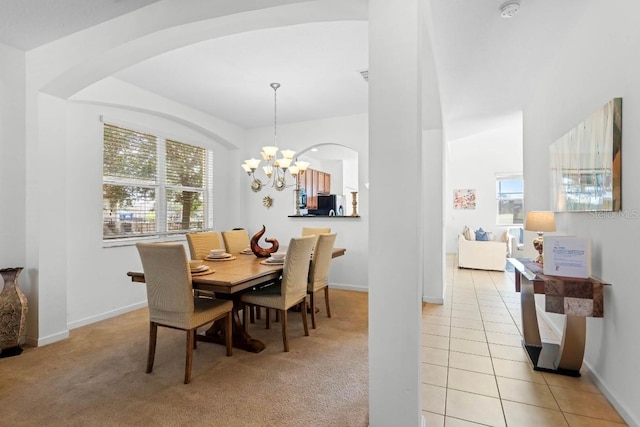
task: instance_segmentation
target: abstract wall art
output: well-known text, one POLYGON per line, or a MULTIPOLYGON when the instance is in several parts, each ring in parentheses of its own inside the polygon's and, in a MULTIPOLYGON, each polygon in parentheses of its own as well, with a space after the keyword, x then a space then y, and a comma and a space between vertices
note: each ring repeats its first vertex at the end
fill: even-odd
POLYGON ((592 114, 585 120, 550 145, 550 162, 551 204, 553 210, 557 212, 574 211, 620 211, 622 203, 621 196, 621 154, 622 132, 622 98, 614 98, 592 114))

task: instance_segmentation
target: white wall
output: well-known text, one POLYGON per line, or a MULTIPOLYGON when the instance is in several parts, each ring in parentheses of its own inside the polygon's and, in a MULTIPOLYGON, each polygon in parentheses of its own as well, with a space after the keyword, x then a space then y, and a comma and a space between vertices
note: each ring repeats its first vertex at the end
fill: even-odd
MULTIPOLYGON (((630 426, 640 426, 640 365, 637 358, 640 353, 640 334, 638 330, 638 302, 640 298, 635 257, 640 236, 640 194, 637 190, 637 184, 640 180, 640 168, 635 166, 640 159, 640 123, 636 119, 640 114, 640 86, 637 79, 640 74, 640 57, 634 53, 640 51, 640 33, 637 29, 637 17, 640 13, 640 4, 633 0, 617 0, 605 2, 593 2, 567 43, 559 45, 559 50, 553 56, 555 63, 548 76, 543 76, 535 97, 524 110, 524 146, 525 200, 529 209, 550 209, 549 164, 548 146, 613 97, 623 97, 622 186, 622 212, 600 215, 585 213, 558 213, 556 217, 558 232, 591 238, 593 274, 613 285, 605 288, 604 319, 588 319, 585 363, 630 426)), ((562 316, 549 316, 557 328, 561 328, 562 316)))
MULTIPOLYGON (((214 150, 214 190, 215 198, 214 227, 227 228, 232 224, 235 208, 233 186, 241 178, 239 172, 230 166, 237 163, 235 150, 231 150, 195 129, 184 124, 189 117, 182 106, 142 90, 111 80, 100 84, 76 98, 83 102, 68 102, 67 143, 66 147, 68 168, 67 177, 69 195, 66 238, 68 254, 67 275, 67 323, 72 328, 123 312, 146 304, 145 288, 132 283, 126 275, 127 271, 142 269, 135 246, 104 247, 102 237, 102 138, 102 120, 140 130, 147 130, 185 142, 206 147, 214 150), (112 100, 119 97, 129 100, 129 108, 107 106, 103 104, 106 98, 112 100), (133 107, 140 105, 152 101, 156 113, 135 111, 133 107), (182 124, 166 118, 183 116, 182 124)), ((244 132, 238 129, 233 132, 226 132, 222 129, 211 129, 238 144, 243 144, 244 132)), ((195 112, 191 115, 194 119, 199 117, 195 112)))
MULTIPOLYGON (((302 227, 329 227, 338 234, 335 246, 347 248, 346 256, 334 260, 331 267, 330 280, 331 286, 348 289, 366 290, 368 286, 367 267, 368 246, 369 242, 368 233, 368 194, 363 183, 368 173, 368 124, 367 115, 355 115, 293 124, 278 125, 278 143, 280 147, 299 151, 321 143, 336 143, 352 148, 358 152, 358 178, 360 191, 358 195, 358 212, 361 218, 341 217, 321 218, 317 217, 287 218, 294 213, 294 202, 293 187, 287 188, 281 192, 265 187, 258 193, 251 192, 249 179, 241 170, 239 161, 234 167, 243 175, 240 188, 240 196, 246 199, 246 212, 240 217, 237 225, 246 228, 254 235, 264 224, 267 230, 264 237, 275 237, 281 245, 287 245, 291 237, 299 236, 302 227), (273 197, 274 203, 270 209, 263 207, 262 201, 265 196, 273 197)), ((247 131, 246 142, 246 149, 240 150, 242 159, 258 156, 262 146, 273 138, 273 127, 266 127, 247 131)), ((347 200, 347 213, 351 213, 350 194, 347 200)), ((262 246, 269 247, 265 242, 261 241, 262 246)))
MULTIPOLYGON (((26 205, 25 198, 25 147, 24 143, 25 133, 24 99, 25 83, 25 58, 24 53, 10 47, 0 44, 0 243, 0 268, 24 266, 25 256, 24 234, 26 205)), ((22 290, 28 292, 27 287, 21 285, 22 290)))
POLYGON ((475 229, 481 227, 487 231, 492 231, 497 238, 509 227, 497 225, 496 173, 522 173, 522 114, 517 114, 505 122, 502 127, 464 138, 448 142, 446 173, 445 208, 445 247, 447 253, 457 253, 457 237, 466 224, 475 229), (453 189, 476 189, 476 210, 453 209, 453 189))

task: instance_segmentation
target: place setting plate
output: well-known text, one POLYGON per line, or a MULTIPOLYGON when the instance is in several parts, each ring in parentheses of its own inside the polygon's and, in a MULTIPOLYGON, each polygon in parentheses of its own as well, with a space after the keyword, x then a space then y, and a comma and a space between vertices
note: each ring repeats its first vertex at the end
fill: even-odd
POLYGON ((227 261, 234 260, 237 258, 231 254, 227 253, 226 253, 221 256, 217 256, 213 257, 212 256, 208 256, 204 259, 207 261, 219 262, 220 261, 227 261))
POLYGON ((199 276, 211 274, 215 272, 215 270, 207 266, 201 266, 205 268, 203 269, 201 268, 193 269, 191 271, 192 278, 194 276, 199 276))
POLYGON ((268 259, 261 261, 260 264, 265 265, 283 265, 285 261, 285 259, 277 260, 269 258, 268 259))

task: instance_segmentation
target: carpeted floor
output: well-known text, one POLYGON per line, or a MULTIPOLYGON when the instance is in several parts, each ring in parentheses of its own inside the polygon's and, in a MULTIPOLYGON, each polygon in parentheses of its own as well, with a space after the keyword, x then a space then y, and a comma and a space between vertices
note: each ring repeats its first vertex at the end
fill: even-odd
POLYGON ((258 355, 235 349, 232 357, 225 357, 223 346, 201 342, 195 350, 191 384, 183 385, 185 344, 185 333, 160 327, 153 374, 144 374, 148 341, 148 320, 146 308, 71 331, 71 337, 64 341, 38 348, 26 347, 20 356, 0 359, 0 425, 23 426, 179 426, 183 425, 216 426, 367 426, 368 420, 367 294, 331 289, 332 319, 325 318, 323 293, 317 293, 316 304, 321 310, 317 318, 318 328, 305 338, 299 313, 291 313, 289 317, 290 353, 283 353, 280 324, 275 322, 269 330, 264 330, 264 318, 249 327, 250 335, 265 342, 267 348, 258 355))

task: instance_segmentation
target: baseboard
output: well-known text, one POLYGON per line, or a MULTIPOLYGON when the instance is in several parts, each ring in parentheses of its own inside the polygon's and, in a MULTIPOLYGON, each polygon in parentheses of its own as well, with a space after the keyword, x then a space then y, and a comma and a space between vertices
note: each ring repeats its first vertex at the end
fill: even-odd
POLYGON ((137 303, 110 311, 69 323, 67 325, 69 330, 95 323, 104 320, 142 308, 147 307, 147 301, 137 303))
POLYGON ((39 347, 57 342, 68 338, 69 336, 69 330, 67 330, 45 337, 39 337, 36 342, 35 346, 39 347))
POLYGON ((426 303, 437 304, 441 305, 444 304, 444 298, 442 297, 435 297, 423 296, 422 301, 426 303))
POLYGON ((612 405, 628 425, 630 427, 640 427, 640 420, 637 419, 634 414, 631 413, 629 409, 618 400, 615 394, 611 392, 602 378, 598 375, 597 371, 593 370, 589 363, 584 360, 583 365, 586 369, 590 378, 598 388, 607 398, 612 405))
POLYGON ((368 287, 364 286, 353 285, 345 284, 336 284, 332 283, 329 285, 331 289, 335 289, 346 290, 362 292, 368 292, 368 287))

